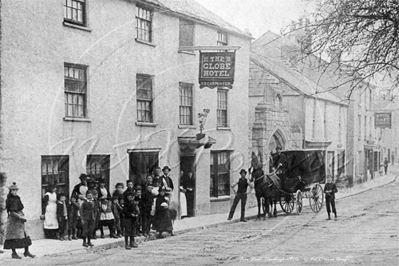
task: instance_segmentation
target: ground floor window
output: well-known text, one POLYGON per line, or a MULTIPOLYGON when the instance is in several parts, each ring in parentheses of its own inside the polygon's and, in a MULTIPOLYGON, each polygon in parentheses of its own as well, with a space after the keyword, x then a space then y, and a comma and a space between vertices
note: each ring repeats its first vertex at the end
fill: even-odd
POLYGON ((87 155, 86 169, 86 173, 90 176, 90 178, 96 181, 100 181, 98 180, 103 179, 106 181, 106 186, 109 191, 110 187, 110 155, 95 155, 89 154, 91 155, 87 155))
POLYGON ((140 183, 146 181, 146 176, 152 173, 155 167, 159 165, 159 151, 134 151, 129 154, 129 179, 136 183, 140 183))
POLYGON ((230 151, 215 151, 211 153, 210 170, 211 174, 210 187, 210 197, 217 197, 226 195, 230 195, 230 151))
POLYGON ((53 184, 57 184, 57 193, 63 193, 69 196, 69 156, 42 156, 42 159, 41 163, 42 167, 41 174, 42 198, 46 192, 49 185, 53 184))
POLYGON ((341 151, 339 152, 338 153, 338 175, 339 177, 344 174, 345 174, 345 151, 341 151))

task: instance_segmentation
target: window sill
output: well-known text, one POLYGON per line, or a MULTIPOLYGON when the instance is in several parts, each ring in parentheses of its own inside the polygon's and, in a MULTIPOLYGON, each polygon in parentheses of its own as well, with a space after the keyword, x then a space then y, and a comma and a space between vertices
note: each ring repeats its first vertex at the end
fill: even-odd
POLYGON ((69 22, 64 21, 63 24, 64 26, 72 28, 79 29, 85 31, 90 32, 93 30, 84 26, 77 25, 69 22))
POLYGON ((146 127, 155 127, 159 124, 156 123, 144 122, 135 122, 136 127, 137 126, 146 127))
POLYGON ((152 47, 156 47, 156 45, 150 42, 146 41, 136 38, 135 37, 135 41, 139 43, 147 45, 152 47))
POLYGON ((196 126, 192 125, 178 125, 178 128, 181 129, 196 129, 196 126))
POLYGON ((210 202, 217 202, 230 201, 231 197, 230 195, 228 196, 222 196, 215 198, 217 197, 212 197, 210 198, 210 202))
POLYGON ((195 56, 197 55, 193 52, 186 51, 180 50, 178 50, 178 53, 185 54, 193 56, 195 56))
POLYGON ((226 131, 231 131, 231 128, 229 127, 217 127, 217 130, 226 131))
POLYGON ((63 120, 69 122, 84 122, 91 123, 91 120, 87 118, 83 118, 71 117, 64 117, 63 120))

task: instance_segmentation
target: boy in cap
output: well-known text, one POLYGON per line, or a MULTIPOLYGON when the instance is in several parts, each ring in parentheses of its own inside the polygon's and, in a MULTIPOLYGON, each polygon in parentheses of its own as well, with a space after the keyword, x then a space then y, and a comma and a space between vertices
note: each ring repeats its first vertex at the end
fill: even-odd
MULTIPOLYGON (((58 193, 57 210, 57 217, 59 228, 59 237, 58 239, 62 241, 65 240, 64 236, 67 225, 68 219, 68 213, 69 205, 67 201, 66 200, 66 195, 62 193, 60 193, 59 195, 58 193)), ((72 240, 69 235, 68 240, 72 240)))
POLYGON ((240 178, 233 184, 231 186, 235 194, 235 198, 228 217, 228 221, 232 219, 235 211, 236 206, 237 206, 239 201, 241 200, 241 217, 240 221, 245 222, 246 222, 245 215, 245 208, 247 197, 247 189, 249 185, 250 181, 246 178, 247 171, 243 169, 241 169, 240 174, 240 178), (237 193, 234 189, 235 186, 238 186, 237 193))
POLYGON ((335 216, 335 220, 337 220, 337 214, 335 206, 335 193, 339 191, 337 189, 335 183, 332 183, 332 178, 329 174, 329 176, 327 176, 327 182, 324 188, 325 197, 326 201, 326 205, 328 216, 327 220, 331 220, 330 215, 331 212, 330 205, 335 216))
POLYGON ((133 248, 137 248, 138 246, 134 239, 137 218, 140 214, 139 207, 135 203, 134 199, 135 197, 134 193, 131 191, 127 193, 127 202, 125 203, 123 211, 124 215, 125 233, 124 231, 125 241, 125 247, 128 251, 129 250, 133 247, 133 248), (130 240, 129 242, 129 238, 130 236, 130 240))
POLYGON ((95 224, 96 217, 94 211, 95 205, 94 207, 93 196, 93 192, 89 190, 86 194, 87 201, 83 202, 80 207, 80 212, 82 221, 83 233, 82 231, 83 239, 83 245, 84 247, 93 246, 91 242, 91 238, 93 234, 94 222, 95 224))

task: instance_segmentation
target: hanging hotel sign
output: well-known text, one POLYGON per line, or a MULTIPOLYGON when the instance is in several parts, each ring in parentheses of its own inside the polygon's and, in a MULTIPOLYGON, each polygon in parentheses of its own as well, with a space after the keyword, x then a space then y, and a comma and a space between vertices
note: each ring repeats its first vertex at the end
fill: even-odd
POLYGON ((208 87, 210 88, 223 87, 227 87, 231 89, 234 82, 235 62, 235 52, 200 52, 199 80, 200 88, 208 87))
POLYGON ((391 112, 376 112, 375 115, 375 127, 378 128, 391 128, 391 112))

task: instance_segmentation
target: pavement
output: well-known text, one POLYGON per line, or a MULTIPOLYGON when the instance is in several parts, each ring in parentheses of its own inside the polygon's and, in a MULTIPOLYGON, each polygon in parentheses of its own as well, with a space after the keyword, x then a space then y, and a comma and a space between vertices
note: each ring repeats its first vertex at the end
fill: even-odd
MULTIPOLYGON (((88 248, 82 247, 82 240, 62 241, 50 239, 46 239, 34 240, 32 245, 29 250, 38 257, 53 256, 71 254, 69 255, 83 254, 93 252, 100 252, 103 250, 123 246, 124 242, 123 238, 113 239, 108 237, 108 238, 93 240, 94 247, 88 248)), ((178 220, 174 221, 174 235, 183 234, 187 232, 200 230, 232 223, 239 223, 239 208, 236 209, 235 216, 232 220, 228 221, 227 220, 228 213, 206 215, 178 220)), ((377 187, 383 186, 395 181, 395 180, 399 175, 399 166, 390 166, 387 175, 377 176, 374 179, 362 184, 358 184, 354 187, 350 188, 341 188, 336 195, 336 200, 338 200, 370 190, 377 187)), ((0 244, 0 261, 11 259, 11 250, 2 250, 2 246, 0 244)), ((246 215, 247 219, 255 219, 257 214, 257 207, 253 207, 246 210, 246 215)), ((137 237, 136 240, 139 243, 146 241, 155 240, 154 236, 148 238, 142 237, 137 237)), ((308 208, 308 200, 304 198, 303 207, 308 208)), ((324 211, 324 205, 321 211, 324 211)), ((22 250, 18 251, 22 254, 22 250)))

